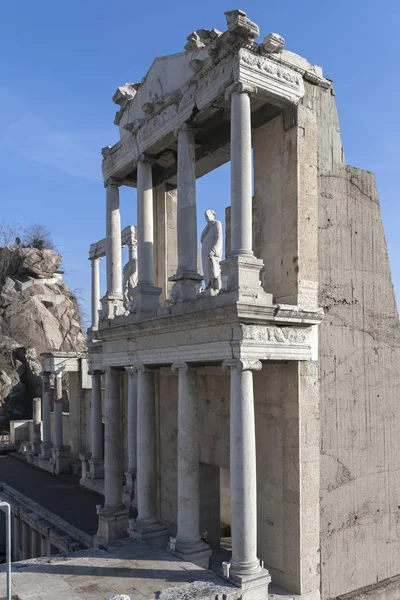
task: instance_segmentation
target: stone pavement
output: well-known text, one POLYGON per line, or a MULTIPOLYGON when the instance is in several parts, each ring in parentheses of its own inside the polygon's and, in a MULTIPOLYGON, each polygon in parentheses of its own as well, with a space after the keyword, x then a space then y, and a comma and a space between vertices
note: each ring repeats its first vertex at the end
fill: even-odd
POLYGON ((98 521, 96 510, 96 504, 103 504, 104 497, 79 485, 79 477, 72 475, 54 475, 28 464, 22 460, 11 455, 0 456, 0 480, 7 484, 73 525, 92 536, 96 533, 98 521))
MULTIPOLYGON (((19 600, 107 600, 115 594, 127 594, 132 600, 156 599, 162 590, 197 581, 224 586, 225 595, 235 598, 239 595, 237 588, 232 587, 213 573, 191 563, 175 560, 164 550, 152 547, 139 540, 126 539, 109 546, 105 549, 92 549, 80 551, 73 554, 39 558, 13 563, 12 582, 12 593, 19 600)), ((0 598, 5 597, 6 589, 5 565, 2 565, 0 575, 0 598)))

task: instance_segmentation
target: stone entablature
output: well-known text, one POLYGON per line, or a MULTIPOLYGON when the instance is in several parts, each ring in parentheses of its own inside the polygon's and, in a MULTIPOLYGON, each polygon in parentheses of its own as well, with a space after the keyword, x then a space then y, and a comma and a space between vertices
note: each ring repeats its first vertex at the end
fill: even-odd
MULTIPOLYGON (((137 243, 137 232, 135 226, 126 226, 121 232, 121 246, 127 246, 131 250, 136 247, 137 243)), ((106 239, 104 238, 95 243, 91 244, 89 251, 89 260, 91 260, 106 257, 106 239)))
POLYGON ((100 359, 103 366, 129 366, 135 363, 154 365, 169 364, 183 360, 190 362, 201 363, 220 362, 232 358, 267 360, 311 360, 315 353, 314 325, 318 325, 322 317, 321 311, 299 311, 292 307, 266 307, 257 315, 252 305, 240 305, 223 306, 218 309, 190 312, 180 315, 178 327, 176 320, 169 315, 146 320, 139 323, 130 315, 118 317, 118 326, 106 329, 100 329, 97 336, 101 344, 101 352, 90 355, 91 368, 99 368, 100 359))

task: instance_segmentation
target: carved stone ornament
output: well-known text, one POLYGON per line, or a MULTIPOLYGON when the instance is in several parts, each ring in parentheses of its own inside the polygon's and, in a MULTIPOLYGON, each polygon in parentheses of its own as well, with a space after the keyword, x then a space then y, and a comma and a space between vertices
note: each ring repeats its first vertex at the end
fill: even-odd
POLYGON ((252 340, 260 342, 290 344, 303 344, 309 342, 309 335, 308 330, 301 328, 268 326, 264 327, 253 325, 243 326, 243 339, 252 340))
POLYGON ((188 42, 185 46, 185 50, 190 51, 196 51, 205 47, 209 45, 217 39, 223 33, 216 29, 207 30, 209 29, 201 29, 193 32, 187 37, 188 42))
POLYGON ((260 53, 263 54, 274 53, 282 51, 284 48, 285 41, 283 37, 275 33, 269 33, 264 39, 260 47, 260 53))
POLYGON ((120 105, 120 110, 116 113, 114 123, 118 126, 120 122, 125 110, 131 101, 135 96, 138 89, 141 83, 126 83, 122 86, 118 87, 114 94, 112 99, 114 103, 120 105))
POLYGON ((257 69, 265 73, 287 82, 296 87, 300 88, 300 75, 293 71, 286 69, 278 64, 274 63, 267 58, 247 52, 239 54, 241 62, 249 66, 257 69))
POLYGON ((259 27, 254 23, 248 19, 245 12, 241 10, 233 10, 225 12, 225 14, 228 27, 228 31, 235 34, 247 39, 256 39, 259 35, 259 27))
POLYGON ((231 359, 226 359, 222 364, 222 369, 226 371, 230 369, 235 369, 239 371, 244 371, 249 370, 260 371, 262 368, 262 363, 258 360, 231 359))
POLYGON ((232 94, 237 94, 246 93, 251 96, 256 94, 258 90, 256 86, 240 81, 236 81, 226 89, 224 94, 225 100, 229 100, 232 94))

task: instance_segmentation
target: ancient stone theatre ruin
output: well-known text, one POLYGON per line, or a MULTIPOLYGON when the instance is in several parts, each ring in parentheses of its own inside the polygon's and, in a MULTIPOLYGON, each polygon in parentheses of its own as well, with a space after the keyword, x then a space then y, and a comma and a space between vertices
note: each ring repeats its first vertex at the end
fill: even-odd
POLYGON ((90 330, 89 366, 92 377, 90 452, 82 455, 82 484, 104 492, 104 506, 98 509, 97 545, 127 535, 167 547, 172 554, 201 566, 216 565, 224 549, 221 538, 231 538, 231 553, 224 557, 224 575, 247 599, 267 598, 270 581, 307 598, 329 599, 373 585, 383 587, 400 572, 399 508, 400 504, 400 405, 398 401, 399 327, 374 175, 345 165, 332 82, 323 77, 322 69, 284 48, 284 39, 273 32, 259 39, 259 28, 240 9, 226 12, 227 31, 199 30, 191 34, 182 53, 156 58, 141 82, 121 85, 114 95, 119 141, 102 149, 106 207, 106 239, 92 246, 92 326, 90 330), (205 222, 196 209, 196 180, 230 160, 231 188, 224 216, 211 199, 205 222), (121 233, 119 192, 122 185, 137 189, 137 222, 121 233), (99 290, 99 259, 106 257, 106 290, 99 290), (122 273, 122 246, 129 245, 129 261, 122 273))

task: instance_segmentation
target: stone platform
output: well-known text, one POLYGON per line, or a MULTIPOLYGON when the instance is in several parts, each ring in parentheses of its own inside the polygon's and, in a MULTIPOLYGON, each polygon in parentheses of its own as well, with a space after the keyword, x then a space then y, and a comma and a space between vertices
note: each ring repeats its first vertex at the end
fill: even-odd
MULTIPOLYGON (((139 540, 126 539, 118 541, 102 549, 90 549, 68 554, 63 554, 13 563, 12 568, 12 596, 20 600, 107 600, 114 595, 125 594, 132 600, 142 600, 158 598, 168 600, 182 600, 190 598, 198 600, 214 600, 217 596, 222 600, 223 596, 228 600, 238 600, 241 594, 240 590, 228 584, 214 573, 188 562, 176 560, 163 550, 150 546, 139 540)), ((300 597, 270 587, 270 600, 294 600, 300 597)), ((5 564, 0 569, 0 598, 6 595, 6 583, 5 564)))

